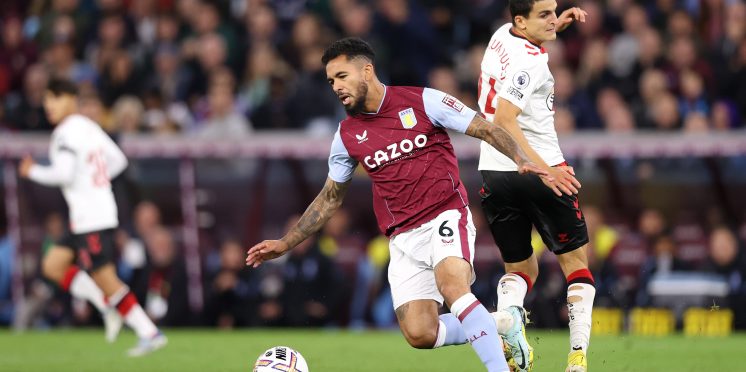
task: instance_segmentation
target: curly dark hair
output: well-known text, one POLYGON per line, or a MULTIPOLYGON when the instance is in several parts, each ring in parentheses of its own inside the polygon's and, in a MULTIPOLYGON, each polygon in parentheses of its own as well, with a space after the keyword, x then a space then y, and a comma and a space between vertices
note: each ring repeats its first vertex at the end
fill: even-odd
POLYGON ((360 57, 364 58, 373 63, 375 57, 375 53, 370 45, 362 39, 354 37, 348 37, 336 41, 329 46, 325 51, 322 57, 322 63, 326 66, 330 60, 334 59, 341 55, 345 55, 349 59, 360 57))

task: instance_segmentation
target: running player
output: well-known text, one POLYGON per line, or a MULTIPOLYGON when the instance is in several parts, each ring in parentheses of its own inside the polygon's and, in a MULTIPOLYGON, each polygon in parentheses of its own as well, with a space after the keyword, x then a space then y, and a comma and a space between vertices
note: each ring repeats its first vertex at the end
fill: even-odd
POLYGON ((264 241, 249 249, 246 264, 256 267, 265 261, 282 255, 319 230, 341 205, 356 166, 360 163, 372 179, 374 208, 381 232, 391 238, 389 276, 394 306, 402 333, 412 347, 424 349, 469 342, 489 371, 508 371, 495 322, 486 309, 469 290, 474 279, 472 265, 475 231, 468 208, 468 198, 460 178, 457 162, 446 128, 485 140, 518 164, 521 173, 531 172, 547 176, 529 162, 512 137, 500 127, 492 125, 453 97, 429 88, 386 86, 379 81, 374 68, 374 50, 360 38, 346 38, 333 43, 324 53, 322 61, 326 67, 327 79, 349 115, 341 122, 333 140, 329 162, 330 172, 323 189, 295 226, 282 239, 264 241), (438 316, 438 307, 445 301, 452 313, 438 316))
POLYGON ((49 154, 51 166, 40 166, 27 156, 19 164, 19 175, 46 186, 60 186, 69 208, 71 232, 47 252, 42 263, 42 272, 49 279, 72 291, 77 287, 90 302, 96 303, 102 291, 109 305, 115 307, 126 324, 135 331, 140 340, 138 344, 128 352, 130 356, 140 356, 165 346, 168 341, 148 317, 126 285, 118 279, 113 261, 115 251, 114 230, 118 225, 117 208, 109 181, 127 167, 126 157, 98 124, 78 113, 77 87, 71 81, 51 79, 44 96, 44 105, 48 120, 56 126, 52 134, 49 154), (84 270, 90 273, 93 281, 74 263, 76 258, 84 270))
POLYGON ((570 348, 567 371, 587 371, 586 355, 591 327, 591 314, 595 292, 593 277, 588 269, 586 250, 588 235, 577 195, 580 184, 575 178, 573 169, 566 164, 554 129, 553 102, 554 80, 548 66, 548 55, 541 44, 556 39, 556 32, 563 30, 576 20, 584 23, 586 13, 577 7, 569 9, 556 17, 556 0, 509 0, 512 22, 502 26, 494 33, 486 50, 481 66, 482 71, 479 83, 479 107, 487 119, 502 126, 513 135, 531 160, 555 179, 554 184, 547 184, 552 190, 543 186, 541 177, 519 176, 514 161, 482 142, 479 169, 483 177, 482 207, 505 264, 506 273, 498 283, 498 310, 507 310, 513 317, 499 319, 504 312, 495 313, 501 334, 510 349, 515 366, 521 371, 532 370, 533 352, 525 336, 525 313, 523 306, 525 296, 538 276, 538 265, 531 246, 532 225, 538 230, 546 246, 557 256, 568 284, 567 301, 569 310, 570 348))

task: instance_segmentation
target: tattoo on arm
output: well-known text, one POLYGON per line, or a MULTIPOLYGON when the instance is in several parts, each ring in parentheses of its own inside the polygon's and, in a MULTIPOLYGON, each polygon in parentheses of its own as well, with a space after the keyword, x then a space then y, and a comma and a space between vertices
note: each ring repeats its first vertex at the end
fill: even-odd
POLYGON ((397 318, 400 322, 404 321, 407 313, 408 311, 409 303, 405 303, 407 304, 402 305, 395 310, 395 315, 396 313, 397 318))
POLYGON ((328 178, 322 190, 301 217, 297 224, 281 239, 287 243, 291 249, 316 232, 322 227, 341 205, 347 191, 350 181, 343 183, 336 182, 328 178))
POLYGON ((483 140, 508 157, 513 160, 518 164, 528 160, 528 158, 514 138, 508 131, 500 126, 489 122, 479 115, 475 115, 466 132, 467 135, 483 140))

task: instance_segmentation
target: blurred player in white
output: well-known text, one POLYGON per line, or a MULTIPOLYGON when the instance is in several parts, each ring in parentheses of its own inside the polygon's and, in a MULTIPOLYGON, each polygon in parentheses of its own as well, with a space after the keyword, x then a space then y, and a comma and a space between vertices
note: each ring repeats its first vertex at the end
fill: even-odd
POLYGON ((482 207, 505 263, 506 274, 500 279, 498 286, 498 310, 507 310, 513 316, 500 319, 501 311, 495 313, 499 331, 511 349, 513 367, 521 371, 532 370, 533 352, 525 337, 525 322, 524 299, 538 275, 538 263, 531 246, 532 225, 537 229, 547 247, 557 256, 568 285, 567 300, 569 312, 570 344, 567 371, 575 372, 587 370, 586 353, 589 341, 592 309, 595 293, 594 280, 588 268, 586 249, 588 234, 577 196, 580 183, 575 179, 573 169, 567 165, 559 146, 553 117, 554 80, 548 66, 548 54, 541 44, 556 39, 556 32, 563 30, 576 20, 584 23, 586 13, 577 7, 569 9, 556 17, 556 0, 509 0, 511 22, 500 27, 491 38, 483 58, 479 83, 479 107, 486 118, 508 130, 533 162, 550 174, 555 182, 532 176, 519 176, 514 162, 482 141, 479 168, 483 177, 482 207))
POLYGON ((135 331, 140 340, 136 347, 129 350, 129 356, 141 356, 164 346, 168 341, 148 317, 126 285, 118 279, 113 261, 115 251, 114 230, 118 225, 117 208, 110 183, 111 179, 122 172, 127 166, 126 157, 98 124, 78 113, 77 87, 71 81, 51 79, 44 96, 44 105, 48 120, 56 126, 52 134, 49 154, 51 166, 39 166, 28 156, 24 158, 19 166, 19 174, 23 177, 44 185, 61 187, 64 196, 69 208, 70 232, 48 251, 43 260, 42 271, 47 278, 55 282, 75 296, 89 300, 104 314, 107 331, 107 340, 113 341, 121 328, 122 320, 135 331), (76 257, 81 267, 75 264, 76 257))

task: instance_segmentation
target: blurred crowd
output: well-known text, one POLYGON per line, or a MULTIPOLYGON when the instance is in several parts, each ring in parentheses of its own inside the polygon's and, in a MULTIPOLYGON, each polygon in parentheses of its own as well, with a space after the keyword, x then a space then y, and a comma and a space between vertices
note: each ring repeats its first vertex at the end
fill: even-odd
MULTIPOLYGON (((426 85, 448 92, 474 108, 482 54, 493 31, 508 20, 507 1, 485 0, 53 0, 4 0, 2 6, 0 52, 0 128, 13 131, 50 131, 41 104, 45 83, 50 76, 63 76, 78 82, 82 89, 82 110, 112 133, 170 135, 181 134, 212 138, 249 136, 254 130, 297 129, 324 134, 334 130, 345 113, 327 84, 320 58, 326 45, 340 36, 359 36, 370 42, 377 52, 377 69, 384 82, 396 85, 426 85)), ((558 13, 571 6, 579 6, 588 12, 587 22, 573 26, 547 45, 555 84, 556 127, 560 133, 593 129, 617 133, 644 130, 703 132, 743 127, 746 114, 746 7, 741 0, 661 0, 651 1, 613 0, 559 1, 558 13)))
MULTIPOLYGON (((348 210, 341 208, 317 236, 307 240, 281 259, 268 262, 256 269, 244 266, 246 244, 230 236, 203 251, 201 274, 202 309, 195 309, 190 302, 189 291, 193 290, 178 229, 162 225, 160 207, 149 200, 136 205, 132 227, 120 229, 117 234, 118 255, 117 268, 120 277, 133 289, 149 316, 160 326, 212 326, 223 328, 262 326, 380 328, 395 327, 396 323, 387 281, 388 239, 368 234, 364 226, 359 226, 348 210)), ((669 217, 656 208, 641 211, 635 223, 607 222, 603 211, 595 205, 585 205, 583 211, 589 230, 589 258, 597 289, 595 306, 629 310, 635 307, 667 307, 676 310, 679 305, 733 309, 736 328, 746 330, 746 223, 740 229, 725 225, 715 209, 705 217, 685 212, 669 217), (650 282, 674 274, 706 283, 719 283, 722 288, 718 294, 693 285, 686 295, 677 295, 672 303, 650 291, 650 282)), ((13 323, 16 329, 70 325, 88 325, 100 323, 100 319, 92 306, 71 298, 53 284, 40 278, 34 263, 23 267, 29 283, 23 300, 16 303, 15 313, 0 306, 0 323, 13 323)), ((554 255, 545 248, 536 232, 533 244, 543 272, 525 301, 535 327, 562 328, 567 321, 565 280, 554 255)), ((477 234, 475 261, 476 280, 472 290, 482 302, 495 308, 497 282, 504 273, 501 258, 479 207, 473 211, 477 234)), ((56 212, 46 217, 42 247, 36 261, 64 231, 64 219, 56 212)), ((0 293, 9 294, 10 276, 0 274, 0 293)), ((296 223, 299 215, 288 217, 286 229, 296 223)))

